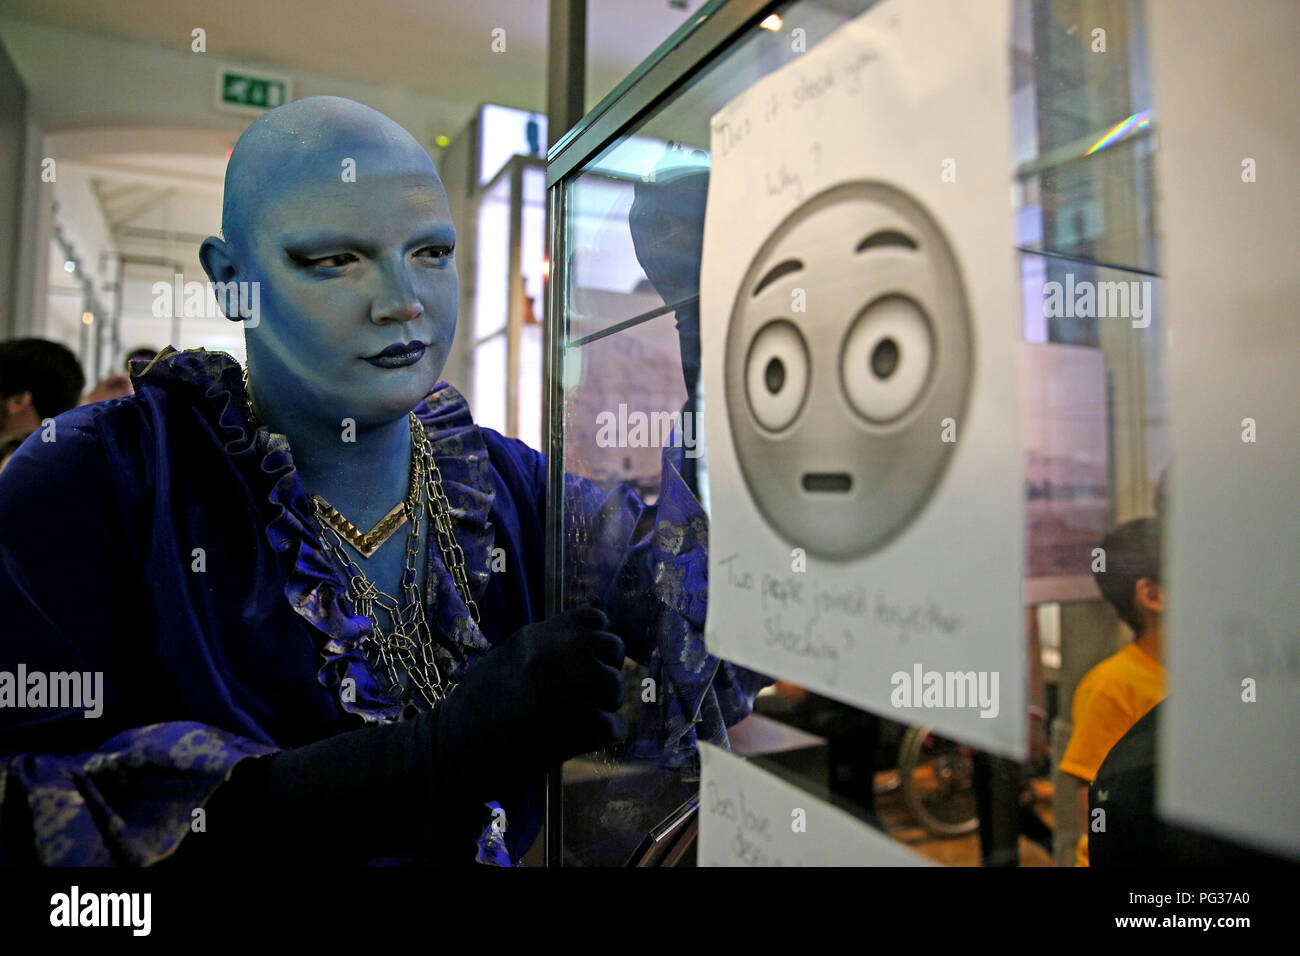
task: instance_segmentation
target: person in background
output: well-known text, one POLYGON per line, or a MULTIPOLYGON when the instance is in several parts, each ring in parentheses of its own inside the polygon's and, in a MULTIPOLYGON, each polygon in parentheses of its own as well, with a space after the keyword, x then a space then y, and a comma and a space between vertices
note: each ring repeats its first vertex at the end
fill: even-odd
POLYGON ((123 361, 124 374, 114 372, 99 381, 95 387, 82 398, 79 404, 84 405, 116 398, 127 398, 135 393, 130 377, 134 371, 142 371, 153 359, 159 350, 147 346, 143 346, 132 350, 123 361))
POLYGON ((123 362, 123 367, 128 379, 135 371, 142 371, 154 358, 159 350, 151 346, 138 346, 128 353, 123 362))
POLYGON ((79 405, 87 405, 111 399, 129 397, 133 392, 128 378, 121 374, 114 372, 99 381, 93 389, 88 392, 81 398, 79 405))
POLYGON ((1176 867, 1242 866, 1289 867, 1294 869, 1296 865, 1281 858, 1205 832, 1201 832, 1161 818, 1156 807, 1156 755, 1161 715, 1167 705, 1163 702, 1155 706, 1129 729, 1107 754, 1090 789, 1090 806, 1106 810, 1106 827, 1092 836, 1089 842, 1089 860, 1091 867, 1176 867))
POLYGON ((136 371, 142 371, 155 357, 158 350, 148 346, 142 346, 132 350, 123 361, 124 374, 113 372, 98 382, 96 386, 81 399, 80 404, 85 405, 116 398, 126 398, 135 393, 129 377, 136 371))
POLYGON ((14 437, 0 442, 0 472, 2 472, 6 463, 23 443, 26 437, 14 437))
POLYGON ((1167 676, 1162 664, 1162 624, 1164 593, 1159 581, 1161 522, 1155 518, 1141 518, 1116 527, 1103 541, 1104 566, 1093 573, 1101 592, 1135 634, 1134 642, 1092 668, 1078 685, 1073 697, 1073 732, 1060 766, 1061 771, 1077 779, 1077 800, 1082 827, 1076 865, 1088 866, 1088 790, 1109 751, 1129 729, 1164 698, 1167 676))
POLYGON ((129 377, 135 369, 143 370, 159 351, 145 345, 132 350, 123 361, 123 367, 125 374, 114 372, 99 381, 96 386, 82 397, 79 404, 86 405, 117 398, 126 398, 135 393, 129 377))
POLYGON ((0 445, 16 438, 21 439, 41 427, 43 421, 51 419, 76 406, 85 382, 85 376, 75 356, 67 347, 55 342, 39 338, 23 338, 0 343, 0 445))

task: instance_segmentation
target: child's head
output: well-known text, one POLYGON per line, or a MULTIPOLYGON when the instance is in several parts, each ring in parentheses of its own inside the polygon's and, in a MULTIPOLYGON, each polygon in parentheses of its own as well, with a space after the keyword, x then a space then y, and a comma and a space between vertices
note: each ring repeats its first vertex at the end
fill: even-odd
POLYGON ((1101 544, 1104 554, 1104 570, 1094 570, 1094 577, 1104 597, 1116 610, 1120 618, 1132 628, 1136 636, 1140 637, 1159 619, 1163 609, 1163 594, 1159 584, 1161 529, 1157 518, 1142 518, 1119 525, 1108 534, 1101 544))

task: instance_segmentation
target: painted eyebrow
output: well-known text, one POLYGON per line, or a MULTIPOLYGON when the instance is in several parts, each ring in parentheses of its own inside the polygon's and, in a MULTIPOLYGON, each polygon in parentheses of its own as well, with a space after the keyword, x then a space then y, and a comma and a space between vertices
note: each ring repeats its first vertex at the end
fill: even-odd
POLYGON ((859 253, 871 248, 887 246, 895 246, 913 249, 918 249, 918 243, 912 238, 899 230, 882 230, 870 234, 859 242, 855 250, 859 253))
MULTIPOLYGON (((293 234, 284 239, 283 244, 286 251, 301 258, 311 252, 333 247, 338 248, 356 249, 369 254, 375 249, 373 243, 348 233, 329 231, 293 234)), ((432 245, 454 245, 456 238, 454 229, 450 224, 429 229, 403 245, 406 250, 432 245)))
POLYGON ((751 297, 755 297, 767 286, 785 276, 803 269, 803 264, 800 260, 790 259, 778 264, 766 272, 753 289, 751 297))
POLYGON ((371 244, 361 238, 348 233, 331 231, 297 233, 284 237, 282 244, 286 251, 293 255, 305 257, 307 253, 319 251, 323 248, 343 248, 367 250, 371 249, 371 244))
POLYGON ((454 246, 456 242, 456 235, 454 227, 449 224, 444 226, 438 226, 421 234, 406 244, 405 249, 418 248, 429 246, 454 246))

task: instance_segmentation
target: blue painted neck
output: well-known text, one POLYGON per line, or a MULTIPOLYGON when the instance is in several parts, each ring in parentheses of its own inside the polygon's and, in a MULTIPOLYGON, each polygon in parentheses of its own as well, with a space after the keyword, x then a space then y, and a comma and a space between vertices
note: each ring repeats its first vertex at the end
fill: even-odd
POLYGON ((388 422, 347 424, 353 420, 323 415, 297 383, 288 382, 284 376, 257 377, 256 366, 250 360, 249 381, 257 416, 273 431, 287 437, 297 471, 307 493, 321 495, 358 527, 367 531, 407 494, 411 452, 409 416, 405 414, 388 422))

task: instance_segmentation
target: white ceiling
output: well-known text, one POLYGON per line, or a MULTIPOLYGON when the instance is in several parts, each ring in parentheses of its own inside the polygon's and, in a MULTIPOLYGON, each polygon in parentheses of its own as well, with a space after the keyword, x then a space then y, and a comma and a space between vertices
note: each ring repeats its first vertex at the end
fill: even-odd
MULTIPOLYGON (((548 0, 227 0, 219 5, 184 0, 4 0, 3 12, 18 19, 188 50, 193 28, 205 29, 207 49, 234 58, 380 85, 467 103, 497 102, 537 110, 544 109, 548 12, 548 0), (494 28, 505 30, 505 53, 491 53, 494 28)), ((702 0, 588 0, 589 102, 591 106, 702 5, 702 0)))
MULTIPOLYGON (((165 47, 188 49, 196 26, 205 29, 207 48, 235 60, 374 85, 464 104, 466 116, 480 103, 494 102, 541 111, 545 106, 548 5, 546 0, 231 0, 219 5, 183 0, 4 0, 2 13, 20 20, 165 47), (504 29, 505 53, 491 53, 494 29, 504 29)), ((137 261, 127 267, 123 291, 124 347, 141 341, 162 342, 177 337, 167 321, 150 318, 149 285, 180 270, 188 280, 203 278, 196 258, 199 239, 218 230, 228 136, 196 130, 120 128, 58 132, 51 137, 61 164, 60 178, 98 206, 110 246, 137 261)), ((703 0, 589 0, 587 103, 592 106, 701 6, 703 0)), ((82 306, 74 277, 62 271, 62 252, 52 250, 50 318, 70 338, 78 333, 82 306)), ((238 342, 220 319, 186 320, 180 348, 198 344, 238 351, 238 342)), ((63 211, 55 217, 75 232, 88 207, 62 184, 63 211)), ((105 307, 116 297, 107 287, 100 292, 105 307)))

